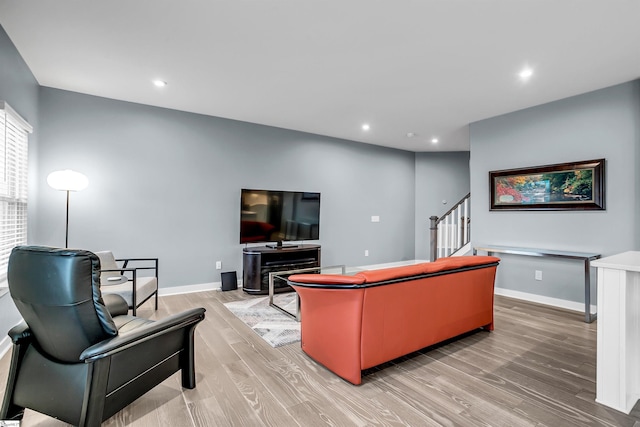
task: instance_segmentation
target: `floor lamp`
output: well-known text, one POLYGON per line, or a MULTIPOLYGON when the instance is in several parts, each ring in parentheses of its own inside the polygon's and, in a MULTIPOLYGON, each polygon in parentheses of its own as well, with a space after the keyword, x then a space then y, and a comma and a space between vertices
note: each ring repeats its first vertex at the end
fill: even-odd
POLYGON ((69 214, 69 195, 71 191, 79 191, 85 189, 88 185, 88 180, 86 176, 81 173, 70 170, 64 170, 60 171, 56 171, 49 174, 47 178, 47 183, 54 189, 62 191, 66 191, 66 227, 65 248, 68 248, 68 236, 69 214))

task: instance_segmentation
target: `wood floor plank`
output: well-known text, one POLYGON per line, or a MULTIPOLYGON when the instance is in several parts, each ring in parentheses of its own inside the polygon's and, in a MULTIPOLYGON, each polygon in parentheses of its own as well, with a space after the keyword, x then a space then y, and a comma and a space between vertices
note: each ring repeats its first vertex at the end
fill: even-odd
POLYGON ((292 415, 262 382, 256 377, 251 375, 245 364, 241 361, 236 363, 224 366, 229 370, 230 375, 247 402, 263 424, 270 425, 278 425, 291 423, 292 415))
POLYGON ((509 425, 514 426, 519 425, 528 426, 537 425, 535 419, 530 419, 522 414, 517 415, 512 413, 512 408, 521 404, 522 399, 498 388, 487 387, 485 383, 477 378, 448 365, 430 358, 427 353, 415 359, 416 363, 421 361, 423 366, 399 376, 399 380, 403 382, 410 379, 423 387, 428 387, 441 394, 441 398, 458 407, 460 415, 467 417, 478 425, 509 425), (421 375, 426 370, 440 373, 437 377, 427 380, 428 376, 421 375))
MULTIPOLYGON (((612 425, 605 421, 600 421, 591 414, 596 403, 584 405, 586 403, 562 387, 556 387, 557 383, 553 381, 549 382, 522 373, 517 363, 506 363, 496 369, 489 371, 479 368, 477 364, 470 364, 455 352, 447 353, 446 349, 440 349, 436 352, 444 354, 442 355, 434 354, 438 359, 447 365, 468 373, 490 384, 499 385, 502 389, 506 390, 543 408, 567 425, 585 426, 590 425, 612 425)), ((536 371, 530 370, 526 373, 533 373, 536 371)))
POLYGON ((420 419, 433 421, 443 426, 475 426, 476 424, 467 417, 460 415, 465 408, 458 402, 454 402, 448 397, 444 395, 435 387, 431 385, 426 385, 416 382, 414 378, 400 375, 387 375, 380 372, 383 377, 377 385, 387 393, 395 398, 397 402, 393 408, 394 412, 402 414, 406 413, 403 407, 408 407, 419 415, 420 419))

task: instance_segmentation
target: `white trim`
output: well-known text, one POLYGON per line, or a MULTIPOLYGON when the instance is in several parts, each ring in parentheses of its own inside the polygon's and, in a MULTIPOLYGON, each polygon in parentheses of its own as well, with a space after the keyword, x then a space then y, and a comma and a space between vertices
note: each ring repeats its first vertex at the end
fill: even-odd
POLYGON ((15 120, 23 127, 23 129, 29 133, 33 133, 33 127, 23 118, 5 101, 0 100, 0 110, 5 110, 15 120))
MULTIPOLYGON (((584 303, 554 298, 523 292, 496 287, 494 291, 496 295, 498 295, 527 301, 569 310, 584 313, 585 309, 584 303)), ((595 313, 597 310, 597 305, 591 305, 591 313, 595 313)))
POLYGON ((471 255, 472 250, 471 246, 471 242, 467 242, 467 243, 452 254, 450 255, 453 257, 462 256, 466 256, 471 255))
MULTIPOLYGON (((163 296, 183 294, 216 290, 221 290, 222 285, 221 282, 211 282, 209 283, 195 284, 191 285, 179 286, 163 288, 159 288, 159 296, 163 296)), ((242 289, 242 284, 240 280, 238 280, 238 289, 242 289)))
MULTIPOLYGON (((413 260, 400 261, 366 265, 354 267, 353 268, 357 270, 377 270, 381 269, 397 267, 413 265, 429 262, 428 260, 413 259, 413 260)), ((348 270, 352 270, 349 267, 348 270)))

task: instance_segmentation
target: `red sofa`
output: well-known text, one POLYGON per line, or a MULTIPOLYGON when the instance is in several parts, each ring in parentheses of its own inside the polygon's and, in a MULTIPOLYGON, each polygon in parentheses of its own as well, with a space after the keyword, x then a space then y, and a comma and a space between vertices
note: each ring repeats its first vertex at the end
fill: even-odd
POLYGON ((301 306, 301 348, 313 359, 352 384, 361 384, 361 371, 478 328, 493 330, 493 301, 495 276, 499 258, 488 256, 466 256, 437 259, 437 261, 407 266, 360 272, 354 275, 302 274, 289 276, 288 283, 299 294, 301 306))

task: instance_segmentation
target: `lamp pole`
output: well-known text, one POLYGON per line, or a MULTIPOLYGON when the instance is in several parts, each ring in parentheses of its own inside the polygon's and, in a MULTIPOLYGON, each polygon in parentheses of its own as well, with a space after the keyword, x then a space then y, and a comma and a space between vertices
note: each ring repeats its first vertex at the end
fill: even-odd
POLYGON ((66 190, 66 222, 65 227, 66 231, 65 236, 65 248, 68 248, 68 238, 69 232, 68 234, 69 228, 69 206, 70 194, 70 190, 66 190))
POLYGON ((47 180, 48 184, 54 189, 66 192, 66 212, 65 235, 65 248, 68 248, 69 222, 69 216, 70 194, 71 191, 78 191, 82 190, 88 186, 88 180, 86 176, 78 172, 70 170, 54 171, 48 175, 47 180))

